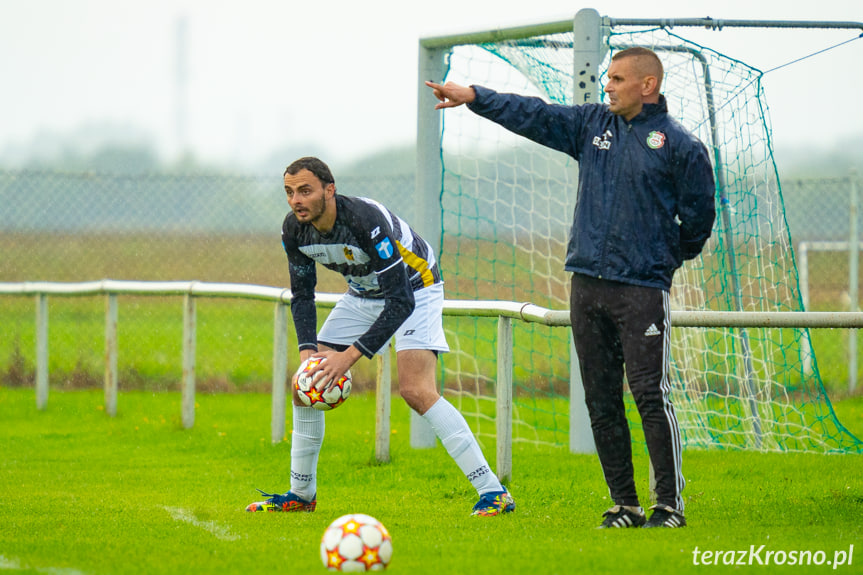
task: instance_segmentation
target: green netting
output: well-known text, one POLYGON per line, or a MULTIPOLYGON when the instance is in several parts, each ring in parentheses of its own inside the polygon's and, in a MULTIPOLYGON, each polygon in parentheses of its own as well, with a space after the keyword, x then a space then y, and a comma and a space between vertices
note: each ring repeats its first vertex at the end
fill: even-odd
MULTIPOLYGON (((718 216, 714 232, 702 256, 679 271, 671 294, 673 310, 789 311, 802 310, 793 251, 771 148, 769 121, 758 70, 661 29, 615 28, 605 40, 609 51, 600 67, 602 79, 612 52, 632 45, 651 46, 662 58, 666 72, 663 89, 672 114, 712 149, 717 183, 718 216)), ((562 268, 574 203, 578 166, 571 158, 519 138, 461 107, 445 113, 441 149, 444 170, 441 197, 443 227, 441 257, 449 298, 524 301, 555 309, 567 309, 569 276, 562 268)), ((861 452, 861 442, 839 424, 823 388, 806 329, 761 329, 676 328, 672 331, 674 395, 685 446, 792 451, 861 452)), ((514 322, 514 440, 566 445, 569 440, 569 329, 514 322)), ((553 102, 570 104, 573 87, 572 33, 565 33, 489 44, 456 46, 449 54, 447 80, 542 97, 553 102)), ((444 361, 446 391, 470 420, 479 436, 494 437, 495 321, 490 319, 454 318, 446 323, 453 352, 444 361)), ((633 406, 629 411, 636 438, 641 429, 633 406)))

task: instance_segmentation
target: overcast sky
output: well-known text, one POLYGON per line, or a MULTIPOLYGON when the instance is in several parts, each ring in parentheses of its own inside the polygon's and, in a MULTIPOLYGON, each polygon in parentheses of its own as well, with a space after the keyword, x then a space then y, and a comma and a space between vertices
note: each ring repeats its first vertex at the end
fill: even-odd
MULTIPOLYGON (((254 164, 277 149, 315 149, 345 162, 372 151, 411 143, 416 136, 417 50, 419 38, 571 19, 580 8, 591 7, 610 17, 829 20, 863 22, 863 0, 729 0, 706 2, 691 0, 593 2, 580 4, 567 0, 532 0, 528 2, 477 0, 0 0, 0 156, 29 145, 37 134, 66 134, 91 124, 111 125, 150 138, 167 157, 176 152, 178 137, 176 115, 178 22, 185 18, 188 67, 186 74, 186 138, 195 155, 207 161, 254 164)), ((766 75, 765 84, 776 147, 826 146, 862 133, 863 39, 766 75)), ((860 31, 709 31, 677 28, 675 32, 765 71, 858 35, 860 31)))

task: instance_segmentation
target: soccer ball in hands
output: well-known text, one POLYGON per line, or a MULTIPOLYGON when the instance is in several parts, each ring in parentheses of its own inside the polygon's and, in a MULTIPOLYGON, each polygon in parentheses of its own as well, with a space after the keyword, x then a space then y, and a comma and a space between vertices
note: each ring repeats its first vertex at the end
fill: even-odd
POLYGON ((306 406, 325 411, 333 409, 339 406, 349 397, 352 386, 352 381, 350 371, 346 372, 330 389, 322 391, 316 389, 311 376, 307 374, 308 370, 318 365, 324 358, 310 357, 302 363, 293 378, 293 385, 301 402, 306 406))
POLYGON ((385 569, 391 560, 393 549, 391 536, 382 523, 369 515, 361 514, 349 514, 334 520, 325 531, 321 543, 321 558, 325 567, 332 571, 352 572, 375 571, 385 569))

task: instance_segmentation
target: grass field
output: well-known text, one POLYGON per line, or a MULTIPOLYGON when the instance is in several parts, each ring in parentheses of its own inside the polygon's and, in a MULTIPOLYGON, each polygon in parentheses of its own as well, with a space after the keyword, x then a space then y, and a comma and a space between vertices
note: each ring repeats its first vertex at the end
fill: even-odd
MULTIPOLYGON (((261 490, 287 490, 290 442, 269 443, 270 397, 266 394, 199 394, 195 427, 184 431, 180 423, 180 396, 174 393, 123 392, 119 397, 117 418, 105 416, 100 391, 52 391, 46 410, 36 411, 33 389, 0 389, 0 572, 77 574, 128 573, 323 573, 317 551, 326 524, 344 513, 363 512, 380 518, 393 535, 395 550, 390 572, 415 574, 506 573, 612 573, 659 570, 674 573, 703 571, 704 551, 747 551, 765 546, 758 556, 763 562, 766 552, 809 552, 826 563, 855 547, 851 565, 838 566, 837 572, 861 573, 863 538, 863 461, 861 457, 692 450, 683 454, 689 527, 682 530, 595 530, 602 512, 610 505, 595 455, 570 455, 565 449, 515 444, 511 488, 519 506, 514 514, 487 520, 468 516, 476 495, 442 448, 415 451, 409 447, 408 410, 400 400, 393 402, 392 462, 379 465, 374 459, 374 403, 372 395, 360 394, 327 416, 327 437, 321 457, 317 512, 310 514, 248 514, 242 510, 261 490)), ((862 421, 863 403, 857 398, 836 406, 849 421, 862 421)), ((647 457, 635 454, 641 497, 647 501, 647 457)), ((789 566, 756 565, 757 573, 798 572, 789 566)), ((833 570, 827 563, 798 570, 806 573, 833 570)), ((492 462, 495 446, 483 445, 492 462)))

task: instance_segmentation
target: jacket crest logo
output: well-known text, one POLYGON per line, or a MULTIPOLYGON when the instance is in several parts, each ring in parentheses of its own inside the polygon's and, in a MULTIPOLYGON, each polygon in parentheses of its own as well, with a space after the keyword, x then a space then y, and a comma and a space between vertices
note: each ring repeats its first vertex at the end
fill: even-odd
POLYGON ((354 256, 352 250, 348 246, 344 246, 344 254, 347 260, 350 261, 354 261, 354 256))
POLYGON ((648 134, 647 141, 647 145, 652 149, 658 149, 663 147, 666 141, 666 137, 664 133, 656 131, 652 131, 648 134))

